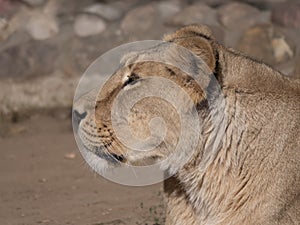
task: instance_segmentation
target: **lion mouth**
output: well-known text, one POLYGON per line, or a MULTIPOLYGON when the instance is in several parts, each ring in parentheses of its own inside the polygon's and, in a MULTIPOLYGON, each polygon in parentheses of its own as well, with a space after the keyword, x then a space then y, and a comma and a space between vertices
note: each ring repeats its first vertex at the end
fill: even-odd
POLYGON ((113 153, 108 152, 106 146, 108 145, 103 145, 99 143, 89 144, 86 143, 91 143, 92 141, 88 139, 88 138, 84 133, 79 130, 77 133, 77 134, 82 145, 84 149, 85 150, 93 154, 102 159, 107 161, 107 162, 112 164, 115 165, 125 161, 125 157, 122 155, 120 155, 113 153))
POLYGON ((114 153, 111 153, 106 151, 104 146, 96 146, 91 149, 89 146, 84 145, 84 146, 86 149, 88 151, 92 153, 98 157, 102 159, 108 161, 106 162, 111 163, 115 165, 125 161, 125 157, 123 155, 119 155, 114 153))

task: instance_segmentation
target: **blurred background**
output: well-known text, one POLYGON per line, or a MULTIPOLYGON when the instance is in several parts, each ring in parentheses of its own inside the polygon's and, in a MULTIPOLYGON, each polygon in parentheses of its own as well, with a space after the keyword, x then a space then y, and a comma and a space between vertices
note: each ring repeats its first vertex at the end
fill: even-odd
POLYGON ((209 25, 218 41, 226 46, 235 48, 274 67, 287 76, 299 78, 300 70, 300 2, 296 0, 242 0, 238 1, 224 0, 143 0, 84 0, 0 0, 0 203, 0 225, 51 224, 116 225, 127 224, 154 225, 164 224, 164 207, 162 199, 162 184, 145 187, 127 187, 112 183, 94 174, 84 163, 75 144, 71 127, 71 109, 74 92, 81 75, 96 58, 105 52, 121 44, 138 40, 161 39, 163 34, 171 32, 182 26, 194 23, 200 23, 209 25))

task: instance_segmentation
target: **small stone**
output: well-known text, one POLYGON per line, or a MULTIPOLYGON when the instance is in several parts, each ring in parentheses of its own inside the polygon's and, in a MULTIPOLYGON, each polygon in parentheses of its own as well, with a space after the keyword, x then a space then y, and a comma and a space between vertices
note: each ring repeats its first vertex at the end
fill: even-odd
POLYGON ((99 16, 109 21, 114 21, 120 19, 122 16, 122 12, 118 9, 109 5, 100 3, 98 3, 89 6, 84 9, 84 12, 94 14, 99 16))
POLYGON ((46 183, 47 181, 47 179, 45 178, 40 178, 38 181, 41 183, 46 183))
POLYGON ((261 13, 258 9, 251 6, 243 3, 234 2, 225 5, 219 8, 218 12, 218 16, 221 23, 226 27, 233 30, 239 29, 244 30, 256 24, 261 23, 267 23, 270 19, 270 15, 265 13, 261 13))
POLYGON ((287 43, 285 39, 286 38, 280 37, 278 38, 274 38, 271 43, 273 49, 275 60, 278 62, 284 61, 286 57, 287 58, 292 58, 293 56, 293 52, 291 48, 287 43))
MULTIPOLYGON (((0 114, 5 115, 12 115, 12 113, 20 112, 24 112, 24 110, 31 110, 42 109, 44 110, 56 108, 68 108, 72 106, 72 102, 74 97, 74 91, 76 88, 76 83, 78 82, 78 78, 73 78, 62 73, 57 72, 48 76, 33 78, 35 79, 25 79, 21 82, 17 82, 11 79, 2 79, 0 83, 0 114), (56 91, 58 90, 64 90, 62 91, 56 91)), ((40 66, 48 64, 44 63, 40 66)))
POLYGON ((56 35, 59 31, 58 24, 54 16, 47 14, 38 12, 34 12, 29 19, 28 23, 26 23, 25 29, 33 39, 38 40, 44 40, 52 37, 56 35))
POLYGON ((8 23, 6 19, 4 18, 0 18, 0 30, 1 32, 6 29, 7 29, 8 25, 8 23))
POLYGON ((286 39, 285 35, 281 31, 276 29, 271 25, 259 25, 249 29, 245 32, 238 45, 238 49, 250 55, 251 56, 263 61, 274 66, 279 68, 279 63, 284 63, 292 59, 294 55, 293 47, 294 47, 292 43, 286 39))
POLYGON ((203 4, 194 4, 184 9, 173 17, 170 19, 169 24, 177 26, 182 26, 191 24, 195 23, 199 23, 203 24, 216 26, 219 25, 219 24, 217 20, 216 11, 208 6, 203 4))
POLYGON ((123 225, 127 224, 123 221, 119 219, 117 219, 115 220, 102 223, 99 224, 103 225, 123 225))
POLYGON ((16 127, 11 127, 10 131, 11 131, 12 134, 17 134, 24 133, 26 131, 26 127, 22 126, 14 126, 16 127))
POLYGON ((244 2, 251 5, 264 10, 273 8, 274 5, 280 3, 288 1, 286 0, 241 0, 244 2))
POLYGON ((272 10, 272 20, 273 22, 278 24, 284 26, 299 28, 300 26, 300 4, 299 2, 297 3, 283 3, 275 5, 272 10))
POLYGON ((282 73, 283 74, 287 76, 293 77, 294 75, 294 71, 295 73, 294 68, 295 70, 294 66, 294 62, 293 60, 289 60, 283 63, 279 63, 281 64, 276 65, 276 69, 282 73))
POLYGON ((132 32, 137 30, 141 30, 145 31, 149 29, 151 27, 152 23, 152 19, 155 14, 155 10, 153 6, 149 5, 145 5, 147 6, 143 6, 136 8, 135 8, 128 12, 128 13, 123 20, 121 24, 121 28, 126 32, 132 32))
POLYGON ((6 19, 2 18, 0 18, 0 41, 4 40, 8 37, 9 29, 9 24, 6 19))
POLYGON ((45 219, 37 221, 38 224, 47 224, 51 222, 52 221, 48 219, 45 219))
POLYGON ((86 37, 96 35, 102 33, 106 28, 106 23, 100 18, 96 16, 92 15, 80 15, 76 17, 74 25, 74 30, 77 36, 78 35, 80 37, 86 37))
POLYGON ((137 7, 129 11, 125 16, 122 22, 121 23, 121 28, 126 35, 127 33, 131 37, 135 39, 154 38, 159 38, 166 31, 163 26, 161 18, 157 8, 152 4, 147 4, 149 5, 145 5, 137 7))
POLYGON ((45 4, 47 0, 23 0, 21 1, 28 5, 34 7, 41 6, 45 4))
POLYGON ((201 0, 201 2, 209 6, 214 7, 218 7, 231 1, 229 0, 201 0))
POLYGON ((11 78, 24 78, 30 76, 41 76, 49 74, 53 72, 55 68, 55 59, 58 57, 59 53, 58 47, 51 44, 33 40, 17 45, 7 48, 1 52, 0 57, 0 68, 2 68, 0 71, 0 78, 10 77, 11 78))
MULTIPOLYGON (((96 224, 101 225, 124 225, 128 224, 123 221, 119 219, 114 219, 116 220, 113 220, 105 222, 96 223, 96 224)), ((102 212, 102 215, 106 215, 106 213, 104 212, 102 212)), ((144 223, 142 224, 148 225, 148 224, 150 225, 150 223, 144 223)), ((129 216, 127 216, 127 218, 132 218, 129 216)), ((137 223, 135 224, 139 224, 141 223, 137 223)), ((157 224, 159 223, 154 223, 157 224)))
POLYGON ((14 5, 12 1, 4 0, 0 0, 0 13, 1 17, 11 18, 10 17, 15 13, 14 6, 12 5, 14 5), (13 10, 14 12, 12 12, 13 10))
POLYGON ((64 156, 64 158, 69 159, 75 159, 76 158, 76 154, 73 152, 69 152, 71 153, 66 153, 64 156))
POLYGON ((213 35, 218 42, 222 44, 226 44, 224 42, 225 37, 225 33, 224 29, 220 26, 209 26, 213 34, 213 35))
POLYGON ((295 65, 294 76, 295 77, 299 79, 300 79, 300 54, 295 61, 295 65))
POLYGON ((127 1, 121 0, 116 0, 112 1, 109 1, 109 5, 121 11, 123 15, 126 11, 127 12, 135 7, 140 4, 140 0, 125 0, 127 1))
POLYGON ((159 2, 157 6, 161 16, 164 19, 168 19, 173 16, 180 11, 180 6, 179 4, 175 4, 178 2, 170 1, 162 1, 164 2, 159 2))

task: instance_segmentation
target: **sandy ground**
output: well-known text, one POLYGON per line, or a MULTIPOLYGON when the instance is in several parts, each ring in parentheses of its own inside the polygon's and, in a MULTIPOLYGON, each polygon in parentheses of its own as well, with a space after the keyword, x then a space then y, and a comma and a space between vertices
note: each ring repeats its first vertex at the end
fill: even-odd
POLYGON ((153 224, 163 224, 162 183, 145 187, 128 187, 113 183, 92 172, 84 162, 75 143, 69 120, 55 118, 47 116, 35 116, 25 121, 9 125, 4 137, 0 137, 0 225, 60 224, 96 225, 153 224))

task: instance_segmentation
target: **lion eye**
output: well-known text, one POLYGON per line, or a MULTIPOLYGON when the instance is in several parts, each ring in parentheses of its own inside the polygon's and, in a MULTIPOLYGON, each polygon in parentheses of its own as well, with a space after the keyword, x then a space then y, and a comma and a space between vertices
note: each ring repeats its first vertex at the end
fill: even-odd
POLYGON ((128 85, 132 85, 136 83, 138 81, 139 77, 137 74, 133 73, 132 73, 125 82, 124 85, 124 86, 128 85))

